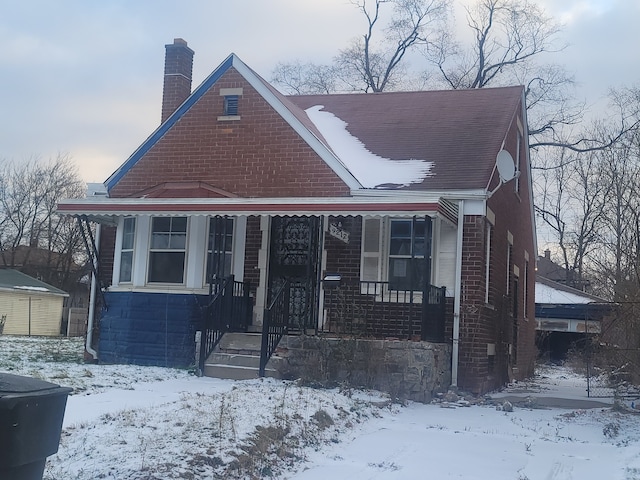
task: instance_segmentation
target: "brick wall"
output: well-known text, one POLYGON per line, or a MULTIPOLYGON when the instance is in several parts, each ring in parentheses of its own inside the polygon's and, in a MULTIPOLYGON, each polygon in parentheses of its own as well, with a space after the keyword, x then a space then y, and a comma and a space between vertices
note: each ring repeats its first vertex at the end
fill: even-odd
POLYGON ((194 52, 187 46, 187 42, 182 39, 176 38, 173 44, 169 44, 165 46, 166 51, 165 60, 162 111, 161 119, 163 123, 189 96, 191 92, 193 56, 194 52))
POLYGON ((201 181, 242 197, 329 196, 347 196, 350 190, 329 167, 232 67, 183 116, 122 178, 110 191, 111 197, 126 197, 164 182, 187 181, 201 181), (222 121, 217 118, 223 114, 224 97, 220 95, 220 88, 240 88, 244 89, 238 105, 240 121, 222 121))
MULTIPOLYGON (((535 260, 536 256, 529 186, 529 170, 523 157, 517 192, 514 179, 501 186, 488 201, 488 206, 496 214, 491 234, 489 303, 485 302, 486 275, 485 271, 487 231, 488 220, 482 216, 465 216, 464 223, 462 279, 462 291, 459 356, 459 387, 479 393, 499 387, 509 380, 524 378, 532 374, 536 355, 535 338, 535 260), (519 269, 518 303, 519 307, 515 321, 513 314, 513 299, 514 265, 519 269), (508 232, 514 236, 510 262, 507 266, 509 245, 508 232), (526 251, 529 257, 527 285, 525 283, 526 251), (524 315, 524 292, 527 288, 527 316, 524 315), (495 355, 488 355, 488 343, 495 348, 495 355), (517 342, 514 344, 514 329, 517 329, 517 342), (507 272, 511 291, 507 292, 507 272), (509 352, 509 343, 514 346, 509 352)), ((504 147, 516 158, 517 127, 515 121, 510 130, 504 147)), ((520 146, 522 158, 526 153, 524 139, 520 146)), ((497 187, 497 177, 490 186, 489 191, 497 187)))

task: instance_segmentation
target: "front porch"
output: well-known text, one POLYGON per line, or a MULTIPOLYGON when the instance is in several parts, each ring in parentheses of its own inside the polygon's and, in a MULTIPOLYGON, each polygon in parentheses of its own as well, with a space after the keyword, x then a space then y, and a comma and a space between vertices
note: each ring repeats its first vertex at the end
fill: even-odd
MULTIPOLYGON (((221 364, 243 371, 243 378, 270 374, 270 369, 285 377, 304 374, 297 360, 306 356, 343 355, 331 345, 381 345, 391 348, 425 348, 438 350, 439 372, 450 372, 450 361, 456 246, 455 206, 445 201, 402 202, 388 197, 351 199, 257 200, 237 199, 96 199, 91 216, 79 215, 85 227, 90 219, 105 226, 101 236, 113 244, 111 269, 95 275, 111 285, 104 289, 102 316, 96 326, 97 343, 92 344, 103 362, 186 367, 193 364, 199 373, 214 375, 212 365, 221 364), (222 339, 231 332, 235 334, 253 333, 259 335, 259 349, 253 337, 250 348, 228 349, 222 339), (273 369, 269 362, 272 357, 285 358, 281 368, 273 369), (307 354, 293 345, 315 346, 307 354)), ((326 379, 342 378, 344 367, 322 367, 326 379)), ((109 265, 107 250, 91 245, 90 252, 101 251, 100 266, 109 265)))
MULTIPOLYGON (((197 363, 200 374, 225 378, 241 379, 269 376, 280 378, 302 378, 308 381, 331 383, 348 380, 363 386, 373 387, 369 381, 363 383, 364 368, 371 375, 373 371, 388 370, 389 354, 379 350, 374 356, 371 351, 389 348, 397 353, 393 361, 399 373, 411 364, 416 368, 425 358, 425 351, 429 359, 428 364, 439 363, 438 368, 427 375, 420 369, 424 378, 439 377, 435 372, 450 372, 450 346, 445 343, 446 320, 452 316, 451 308, 447 309, 445 289, 425 284, 422 293, 411 290, 390 290, 388 282, 343 282, 334 276, 326 276, 317 293, 322 320, 313 330, 300 325, 300 310, 296 296, 301 287, 285 280, 264 312, 261 333, 247 323, 250 313, 249 285, 226 278, 212 294, 202 328, 198 335, 197 363), (407 357, 399 358, 398 351, 411 352, 410 356, 418 355, 418 360, 407 357), (380 361, 383 365, 373 366, 373 361, 380 361), (363 364, 356 368, 354 362, 363 364), (318 362, 324 363, 319 369, 318 362)), ((435 386, 430 383, 429 391, 434 391, 435 386)))

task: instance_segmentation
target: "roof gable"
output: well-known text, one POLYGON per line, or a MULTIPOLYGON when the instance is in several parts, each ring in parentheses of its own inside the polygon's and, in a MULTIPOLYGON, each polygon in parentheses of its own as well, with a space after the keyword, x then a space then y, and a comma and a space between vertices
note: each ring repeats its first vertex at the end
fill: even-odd
POLYGON ((509 87, 466 90, 294 96, 284 96, 247 66, 235 55, 231 53, 187 99, 104 183, 109 191, 203 98, 232 68, 246 81, 352 191, 372 188, 385 189, 445 191, 450 190, 486 190, 494 173, 496 156, 503 146, 507 134, 522 103, 523 87, 509 87), (328 119, 333 122, 333 130, 322 127, 328 119), (340 140, 337 140, 335 125, 339 125, 340 140))
POLYGON ((318 139, 302 122, 299 117, 289 107, 284 105, 285 98, 239 59, 235 54, 231 54, 220 66, 216 68, 173 114, 152 133, 145 141, 105 182, 106 187, 110 191, 136 164, 147 153, 173 128, 194 105, 232 68, 236 70, 258 93, 302 138, 329 166, 349 188, 360 188, 361 186, 353 176, 340 162, 327 146, 318 139))

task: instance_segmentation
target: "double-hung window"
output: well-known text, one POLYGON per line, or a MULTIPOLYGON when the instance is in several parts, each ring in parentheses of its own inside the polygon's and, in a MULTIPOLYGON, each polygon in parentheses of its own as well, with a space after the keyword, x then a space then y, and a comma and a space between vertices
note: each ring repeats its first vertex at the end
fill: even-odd
POLYGON ((135 217, 128 217, 123 219, 123 229, 120 260, 119 283, 128 283, 132 281, 132 272, 134 247, 136 220, 135 217))
POLYGON ((363 222, 364 230, 363 234, 361 264, 361 279, 366 282, 388 282, 388 290, 422 291, 425 283, 430 281, 432 231, 430 218, 419 217, 404 219, 390 219, 366 218, 363 222))
POLYGON ((226 277, 231 274, 232 262, 233 240, 234 222, 232 218, 218 217, 209 219, 209 228, 206 267, 206 283, 210 283, 211 279, 217 279, 226 277))
POLYGON ((423 219, 391 219, 390 224, 389 261, 388 280, 390 290, 405 290, 422 291, 426 278, 428 258, 425 259, 427 241, 426 237, 427 231, 427 222, 423 219))
POLYGON ((153 217, 151 228, 151 243, 149 253, 148 283, 169 283, 182 284, 184 280, 187 232, 187 217, 153 217))

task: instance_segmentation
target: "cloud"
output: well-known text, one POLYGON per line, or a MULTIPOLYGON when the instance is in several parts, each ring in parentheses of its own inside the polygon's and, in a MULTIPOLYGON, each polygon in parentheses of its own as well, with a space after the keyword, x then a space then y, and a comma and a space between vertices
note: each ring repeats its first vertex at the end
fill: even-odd
MULTIPOLYGON (((158 124, 161 98, 164 46, 177 37, 183 37, 194 50, 194 88, 231 52, 235 52, 250 66, 267 79, 277 62, 294 60, 327 62, 364 29, 364 21, 355 7, 345 0, 236 0, 227 2, 204 0, 112 0, 106 1, 66 0, 62 2, 30 0, 5 2, 0 20, 0 76, 3 80, 0 101, 4 111, 0 123, 3 140, 0 144, 0 158, 22 159, 35 155, 46 158, 67 151, 79 162, 94 162, 96 172, 111 171, 127 158, 158 124)), ((568 15, 565 36, 572 46, 557 59, 575 73, 584 96, 604 96, 608 87, 640 80, 640 62, 636 46, 640 44, 640 31, 634 23, 640 17, 639 2, 624 0, 612 1, 544 0, 551 14, 568 15), (581 8, 588 3, 594 8, 581 8)))

